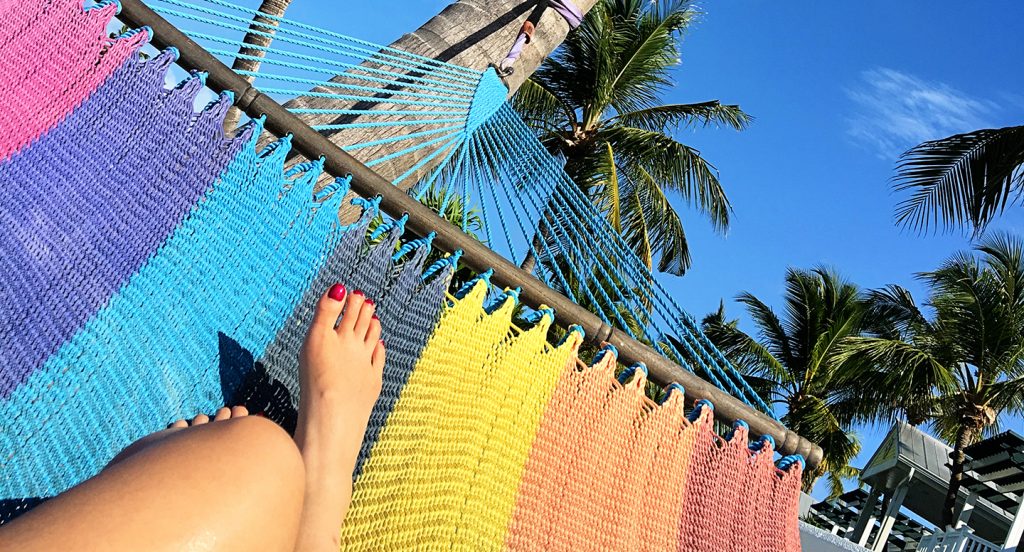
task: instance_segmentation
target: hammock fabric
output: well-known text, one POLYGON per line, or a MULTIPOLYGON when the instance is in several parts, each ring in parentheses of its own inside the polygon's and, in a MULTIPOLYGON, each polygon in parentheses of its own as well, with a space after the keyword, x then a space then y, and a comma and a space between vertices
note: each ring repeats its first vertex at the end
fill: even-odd
POLYGON ((583 368, 575 354, 583 336, 572 330, 557 348, 548 346, 545 339, 551 320, 546 316, 525 332, 513 326, 514 295, 501 295, 488 306, 486 285, 479 281, 466 296, 445 310, 356 483, 352 506, 342 531, 343 550, 403 550, 425 545, 466 550, 800 550, 797 523, 800 468, 780 472, 775 465, 770 441, 748 450, 746 429, 740 424, 726 442, 714 434, 711 405, 702 405, 692 413, 692 422, 683 417, 683 395, 674 387, 660 406, 645 399, 642 370, 615 378, 615 350, 606 348, 592 366, 583 368))
POLYGON ((0 112, 0 328, 0 523, 96 474, 120 449, 174 420, 239 402, 292 430, 298 396, 297 353, 320 292, 336 280, 377 300, 388 350, 383 391, 371 417, 355 475, 354 505, 342 530, 344 547, 353 551, 434 547, 469 549, 718 550, 799 550, 796 512, 802 464, 788 459, 776 466, 770 438, 751 445, 741 422, 726 440, 713 432, 711 404, 701 404, 684 417, 682 389, 674 385, 661 405, 644 398, 645 371, 634 367, 616 377, 615 350, 607 347, 589 367, 576 356, 584 336, 572 328, 556 347, 547 343, 553 313, 542 308, 517 321, 517 291, 497 292, 482 274, 455 298, 445 298, 459 256, 431 257, 430 237, 403 239, 404 219, 378 219, 378 199, 354 199, 362 214, 355 223, 342 227, 337 216, 349 182, 343 178, 314 193, 323 162, 285 163, 291 146, 287 137, 258 148, 263 122, 256 119, 226 137, 221 125, 232 98, 224 94, 197 113, 193 107, 203 82, 197 73, 169 90, 164 85, 174 51, 139 59, 148 30, 111 40, 103 33, 115 9, 104 2, 84 11, 75 1, 55 0, 46 3, 0 3, 0 88, 7 103, 0 112), (56 66, 32 72, 14 56, 50 51, 56 66))

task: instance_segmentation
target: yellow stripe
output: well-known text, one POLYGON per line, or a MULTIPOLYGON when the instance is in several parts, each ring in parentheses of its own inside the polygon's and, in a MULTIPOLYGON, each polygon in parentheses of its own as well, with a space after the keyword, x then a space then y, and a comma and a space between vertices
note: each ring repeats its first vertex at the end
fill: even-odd
POLYGON ((511 325, 515 302, 508 300, 488 316, 483 308, 487 285, 479 282, 468 294, 445 311, 424 350, 355 485, 353 502, 342 531, 343 550, 390 550, 420 548, 454 548, 472 550, 497 550, 502 547, 525 463, 542 414, 561 373, 573 365, 580 338, 575 336, 556 349, 545 344, 549 323, 545 321, 522 333, 511 325))

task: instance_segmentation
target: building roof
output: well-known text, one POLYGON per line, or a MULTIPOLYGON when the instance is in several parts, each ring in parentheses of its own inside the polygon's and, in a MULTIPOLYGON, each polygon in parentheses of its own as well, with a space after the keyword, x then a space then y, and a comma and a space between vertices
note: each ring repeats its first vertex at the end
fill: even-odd
MULTIPOLYGON (((941 525, 942 511, 950 477, 949 458, 951 447, 913 426, 903 423, 896 423, 861 472, 860 480, 876 488, 891 491, 909 477, 909 490, 902 506, 934 526, 941 525)), ((1016 508, 1008 512, 979 493, 982 498, 977 503, 969 524, 978 536, 994 542, 1002 542, 1012 520, 1012 514, 1016 508)), ((960 501, 966 500, 968 489, 963 488, 960 492, 960 501)))
POLYGON ((1008 512, 1015 512, 1019 509, 1022 499, 1021 494, 1024 489, 1024 438, 1011 430, 967 447, 964 451, 968 459, 964 467, 963 486, 976 494, 1008 512))

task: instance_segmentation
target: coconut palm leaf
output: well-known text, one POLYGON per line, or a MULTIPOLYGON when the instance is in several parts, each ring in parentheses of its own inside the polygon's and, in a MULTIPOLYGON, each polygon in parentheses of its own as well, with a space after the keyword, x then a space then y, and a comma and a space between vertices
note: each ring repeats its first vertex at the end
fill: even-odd
POLYGON ((909 197, 898 203, 896 216, 898 224, 925 232, 936 225, 945 228, 969 226, 976 236, 982 234, 989 223, 1009 205, 1019 202, 1024 180, 1024 125, 997 129, 984 129, 925 142, 904 153, 898 162, 894 188, 897 192, 909 193, 909 197))
POLYGON ((754 320, 762 336, 761 345, 781 364, 788 366, 793 366, 796 360, 789 337, 782 323, 772 308, 753 295, 748 292, 742 292, 736 299, 741 303, 746 305, 748 313, 754 320))
POLYGON ((786 427, 819 444, 824 451, 824 459, 818 469, 805 473, 804 487, 809 490, 818 478, 827 474, 831 492, 841 492, 843 481, 857 473, 849 464, 861 448, 857 438, 850 430, 859 413, 858 408, 865 404, 851 378, 843 378, 843 364, 837 361, 846 339, 861 335, 866 305, 860 290, 833 271, 821 267, 810 270, 788 269, 786 275, 785 308, 781 317, 771 307, 749 292, 740 293, 737 300, 744 305, 757 330, 756 337, 743 333, 735 321, 726 321, 723 309, 706 317, 703 323, 706 335, 734 363, 769 389, 767 396, 784 405, 782 421, 786 427))
POLYGON ((661 105, 660 96, 672 84, 671 71, 680 62, 679 38, 698 13, 689 2, 673 0, 599 0, 583 22, 543 64, 512 101, 549 152, 566 158, 565 171, 629 242, 642 253, 649 264, 672 274, 683 274, 692 263, 681 220, 672 202, 680 199, 706 216, 717 231, 727 231, 733 209, 719 180, 718 172, 698 151, 665 134, 673 129, 715 125, 743 130, 751 120, 740 108, 715 101, 661 105))
POLYGON ((666 189, 679 193, 683 199, 707 215, 714 228, 724 232, 729 226, 732 207, 718 178, 718 171, 696 150, 677 141, 663 132, 625 126, 616 126, 599 132, 600 137, 613 145, 621 166, 627 171, 644 171, 654 183, 666 189))
MULTIPOLYGON (((763 345, 739 329, 736 321, 727 322, 724 318, 724 304, 717 313, 707 316, 702 322, 702 329, 708 337, 730 361, 736 367, 746 375, 765 375, 765 379, 774 383, 773 387, 783 386, 791 390, 793 382, 785 366, 763 345)), ((772 395, 785 396, 774 388, 762 396, 772 395)))
POLYGON ((542 82, 527 78, 511 100, 511 105, 527 123, 546 132, 558 133, 559 126, 552 123, 558 121, 566 121, 574 125, 576 117, 575 112, 564 102, 544 86, 542 82))
POLYGON ((650 131, 663 131, 667 128, 684 128, 715 125, 726 126, 739 130, 745 130, 753 119, 736 105, 723 105, 716 100, 706 102, 687 104, 669 104, 620 113, 603 122, 603 127, 618 124, 650 131))

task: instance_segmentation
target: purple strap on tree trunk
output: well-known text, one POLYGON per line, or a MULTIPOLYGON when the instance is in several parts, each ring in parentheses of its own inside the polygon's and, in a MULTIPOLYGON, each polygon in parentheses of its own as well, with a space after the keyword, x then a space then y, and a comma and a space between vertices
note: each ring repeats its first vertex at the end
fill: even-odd
POLYGON ((175 55, 165 52, 144 63, 132 57, 63 122, 23 151, 0 164, 0 297, 0 362, 0 398, 4 398, 97 311, 160 245, 240 149, 247 135, 228 141, 223 136, 222 121, 229 104, 224 98, 195 115, 193 105, 203 81, 195 76, 170 91, 163 86, 166 72, 175 55))
POLYGON ((585 15, 571 0, 549 0, 549 5, 564 18, 569 25, 571 30, 577 28, 582 22, 585 15))
MULTIPOLYGON (((571 30, 577 28, 582 22, 585 15, 571 0, 548 0, 548 6, 554 9, 568 24, 571 30)), ((515 62, 521 55, 529 38, 525 32, 521 31, 514 42, 509 52, 499 65, 502 73, 508 74, 515 62)))

